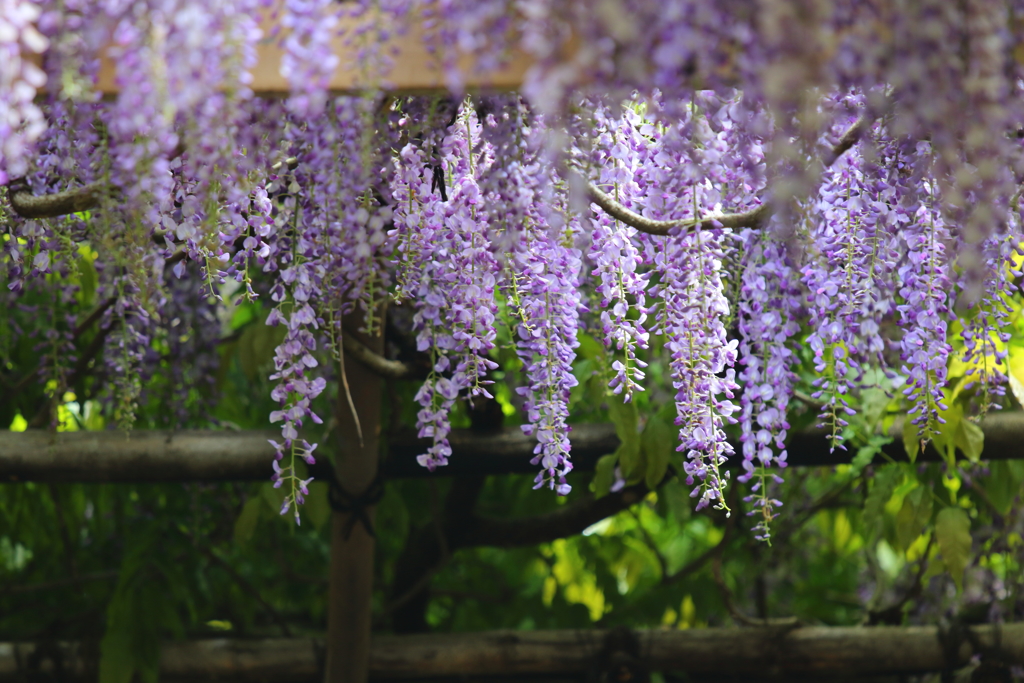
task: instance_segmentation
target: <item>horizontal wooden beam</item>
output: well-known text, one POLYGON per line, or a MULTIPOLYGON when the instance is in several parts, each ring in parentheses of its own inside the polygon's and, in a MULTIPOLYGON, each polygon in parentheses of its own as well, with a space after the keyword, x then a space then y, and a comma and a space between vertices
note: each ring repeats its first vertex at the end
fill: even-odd
MULTIPOLYGON (((339 63, 326 85, 330 91, 339 94, 381 89, 399 93, 448 92, 450 84, 442 62, 446 50, 458 49, 430 39, 420 19, 411 16, 407 26, 397 26, 392 18, 370 11, 359 17, 341 16, 336 27, 336 36, 332 41, 332 51, 339 63), (388 66, 379 72, 363 64, 360 56, 371 42, 380 56, 377 61, 388 66), (389 35, 387 40, 379 42, 375 38, 382 33, 389 35)), ((466 91, 513 91, 519 88, 534 60, 523 51, 513 47, 499 68, 484 70, 479 68, 473 55, 458 53, 455 59, 462 86, 466 91)), ((272 17, 268 14, 261 23, 265 38, 257 45, 257 62, 251 73, 251 89, 259 96, 282 96, 290 93, 290 87, 280 68, 284 51, 280 45, 284 32, 277 38, 269 38, 274 27, 272 17)), ((117 63, 110 55, 111 48, 101 49, 96 89, 104 95, 115 95, 121 90, 117 81, 117 63)), ((38 64, 42 62, 40 55, 24 54, 25 58, 38 64)))
MULTIPOLYGON (((91 482, 159 482, 257 480, 267 479, 274 451, 267 439, 280 439, 278 431, 179 431, 137 430, 127 435, 116 431, 53 433, 41 430, 21 432, 0 431, 0 481, 91 482)), ((496 433, 486 434, 456 430, 450 437, 453 453, 449 465, 438 469, 433 475, 414 460, 428 445, 409 434, 396 434, 387 440, 387 456, 381 468, 387 478, 465 475, 492 475, 536 472, 530 462, 536 442, 514 427, 496 433)), ((1024 411, 992 414, 981 424, 985 435, 984 459, 1024 459, 1024 411)), ((570 434, 573 460, 578 471, 592 471, 598 458, 615 450, 620 443, 611 424, 576 424, 570 434)), ((793 466, 830 466, 851 462, 853 451, 833 450, 821 431, 793 433, 789 441, 789 464, 793 466)), ((886 455, 897 460, 907 460, 900 437, 883 449, 886 455)), ((941 456, 930 446, 918 458, 923 461, 937 461, 941 456)), ((312 468, 313 476, 328 477, 329 470, 318 465, 312 468)))
MULTIPOLYGON (((115 431, 51 433, 43 429, 21 432, 0 431, 0 481, 93 482, 162 482, 263 480, 269 477, 274 450, 268 439, 281 440, 278 431, 185 431, 137 430, 127 434, 115 431)), ((450 437, 453 453, 450 466, 437 469, 434 475, 526 473, 537 469, 529 463, 536 442, 517 429, 509 429, 493 434, 480 434, 469 431, 456 431, 450 437)), ((427 444, 407 434, 389 438, 383 469, 387 478, 428 477, 430 472, 416 463, 416 456, 425 451, 427 444)), ((612 425, 580 425, 572 434, 574 459, 583 467, 591 469, 597 458, 614 450, 618 443, 612 425)), ((328 476, 330 470, 319 465, 311 467, 311 473, 318 477, 328 476)))
MULTIPOLYGON (((652 671, 682 671, 692 675, 742 676, 910 674, 966 665, 975 653, 987 659, 998 656, 1005 665, 1024 665, 1024 623, 975 626, 949 646, 950 638, 934 626, 886 627, 717 628, 680 630, 644 630, 636 632, 643 664, 652 671)), ((470 676, 549 675, 578 675, 590 671, 607 633, 601 631, 559 630, 553 631, 503 631, 375 637, 371 654, 371 678, 378 680, 406 680, 470 676)), ((226 681, 271 683, 320 680, 322 661, 322 641, 314 638, 289 639, 217 639, 166 643, 161 650, 160 681, 226 681)), ((80 643, 27 643, 0 643, 0 683, 28 680, 33 672, 53 672, 59 665, 66 674, 86 676, 89 659, 80 643)))

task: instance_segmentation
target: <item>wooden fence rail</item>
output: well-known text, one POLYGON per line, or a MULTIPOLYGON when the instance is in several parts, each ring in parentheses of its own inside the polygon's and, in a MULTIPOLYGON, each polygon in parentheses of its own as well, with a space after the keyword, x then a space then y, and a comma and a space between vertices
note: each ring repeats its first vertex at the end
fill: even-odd
MULTIPOLYGON (((268 478, 273 450, 266 439, 280 437, 276 431, 178 431, 137 430, 129 435, 116 431, 52 433, 40 430, 23 432, 0 432, 0 481, 89 482, 157 482, 259 480, 268 478)), ((453 452, 449 465, 435 471, 434 476, 473 474, 488 475, 535 472, 530 462, 535 442, 513 427, 491 435, 456 430, 451 437, 453 452)), ((1024 411, 991 415, 981 424, 985 435, 984 459, 1024 459, 1024 411)), ((575 469, 590 471, 599 457, 615 450, 619 443, 612 424, 586 424, 574 426, 571 436, 575 469)), ((854 451, 833 450, 822 432, 793 433, 789 445, 789 464, 796 466, 824 466, 849 463, 854 451)), ((421 477, 431 474, 417 464, 415 458, 426 446, 410 436, 397 435, 389 439, 381 468, 387 478, 421 477)), ((893 429, 894 441, 884 449, 886 455, 898 460, 906 460, 898 425, 893 429)), ((935 461, 941 456, 929 447, 918 459, 935 461)), ((327 471, 314 469, 313 474, 326 476, 327 471)))
MULTIPOLYGON (((1024 665, 1024 623, 977 626, 953 640, 936 627, 875 627, 719 628, 682 630, 648 630, 636 632, 643 664, 653 671, 684 671, 690 674, 717 674, 724 677, 748 675, 868 675, 936 671, 966 665, 974 654, 1009 665, 1024 665)), ((561 630, 557 631, 508 631, 375 637, 371 648, 370 676, 375 680, 422 679, 457 676, 576 675, 589 671, 606 636, 602 631, 561 630)), ((166 643, 161 650, 160 681, 259 681, 263 683, 318 680, 323 662, 323 641, 312 638, 288 639, 217 639, 166 643)), ((63 672, 66 678, 88 676, 95 665, 95 648, 75 643, 0 643, 0 683, 28 680, 32 672, 45 673, 63 672)))

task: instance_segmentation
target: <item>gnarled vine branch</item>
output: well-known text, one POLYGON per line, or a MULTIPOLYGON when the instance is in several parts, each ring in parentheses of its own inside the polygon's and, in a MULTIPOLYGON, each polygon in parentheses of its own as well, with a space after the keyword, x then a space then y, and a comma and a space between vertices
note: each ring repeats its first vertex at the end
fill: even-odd
MULTIPOLYGON (((734 229, 750 228, 755 229, 763 227, 771 216, 772 207, 770 202, 765 202, 748 211, 718 215, 710 215, 697 219, 671 220, 656 220, 645 217, 624 206, 592 183, 587 182, 587 197, 610 216, 644 233, 659 236, 665 236, 676 230, 685 232, 695 228, 710 229, 717 224, 723 227, 734 229)), ((847 151, 854 146, 868 129, 876 117, 873 113, 865 113, 848 128, 832 148, 823 158, 824 167, 830 166, 847 151)))
POLYGON ((392 379, 406 379, 414 376, 413 369, 403 362, 388 359, 372 351, 360 342, 352 334, 342 334, 343 350, 354 359, 375 374, 382 377, 392 379))
POLYGON ((32 194, 30 190, 23 186, 11 186, 9 196, 11 205, 15 212, 21 216, 30 219, 56 217, 90 210, 97 206, 103 194, 109 186, 103 181, 96 181, 80 187, 38 196, 32 194))
POLYGON ((770 208, 767 203, 745 212, 706 217, 701 219, 671 220, 656 220, 647 218, 622 205, 591 183, 588 183, 587 188, 589 199, 612 217, 645 233, 660 236, 667 235, 674 230, 688 231, 694 228, 711 229, 716 222, 722 226, 735 229, 744 228, 757 228, 762 226, 770 216, 770 208))
MULTIPOLYGON (((79 187, 43 195, 33 195, 23 182, 12 182, 9 188, 10 203, 15 212, 23 218, 51 218, 90 210, 96 207, 104 193, 110 191, 110 187, 105 181, 96 181, 79 187)), ((277 172, 286 167, 290 170, 294 169, 297 163, 297 157, 290 157, 272 165, 270 170, 277 172)), ((177 150, 173 156, 179 156, 182 150, 177 150)))

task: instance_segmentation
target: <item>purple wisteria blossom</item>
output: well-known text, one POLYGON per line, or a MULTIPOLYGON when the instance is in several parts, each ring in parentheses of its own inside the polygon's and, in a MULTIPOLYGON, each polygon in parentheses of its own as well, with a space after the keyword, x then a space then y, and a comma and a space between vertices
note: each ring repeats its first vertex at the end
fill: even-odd
POLYGON ((37 91, 46 83, 45 73, 29 60, 25 59, 25 53, 41 53, 48 47, 48 41, 34 26, 41 14, 39 4, 30 0, 4 0, 0 5, 0 185, 6 185, 11 179, 25 175, 28 167, 27 163, 32 144, 40 137, 46 127, 43 111, 33 102, 37 91))
MULTIPOLYGON (((599 281, 595 287, 603 341, 610 348, 623 352, 623 357, 613 360, 610 387, 615 395, 621 395, 625 402, 632 401, 633 391, 643 391, 646 362, 637 357, 637 349, 647 349, 649 334, 644 326, 647 318, 646 289, 651 272, 643 270, 643 261, 638 244, 638 231, 613 219, 599 210, 593 220, 588 260, 593 264, 592 277, 599 281)), ((637 128, 641 118, 631 106, 625 106, 617 118, 607 109, 599 106, 594 113, 594 150, 589 160, 599 171, 599 183, 612 192, 616 199, 628 207, 639 190, 634 178, 642 156, 637 152, 646 144, 637 128)))
POLYGON ((516 389, 524 398, 528 424, 523 426, 524 433, 538 440, 531 463, 542 467, 535 480, 537 488, 545 485, 563 495, 569 494, 570 487, 565 478, 571 469, 568 418, 569 390, 578 383, 572 372, 581 303, 578 277, 582 265, 580 252, 572 243, 574 229, 569 225, 550 225, 539 223, 528 231, 514 255, 510 266, 513 271, 509 288, 509 303, 516 317, 517 353, 523 361, 527 385, 516 389))
POLYGON ((498 366, 488 355, 495 345, 496 289, 502 271, 488 238, 487 210, 477 178, 485 160, 478 150, 482 131, 472 108, 463 107, 440 147, 441 162, 449 171, 452 186, 446 191, 447 201, 439 194, 432 171, 428 174, 423 154, 412 143, 403 148, 394 195, 396 200, 395 227, 391 234, 398 257, 405 262, 416 262, 415 278, 399 282, 399 296, 412 296, 416 309, 413 321, 419 350, 432 352, 432 371, 415 398, 421 406, 417 419, 420 438, 432 438, 433 444, 417 461, 432 470, 446 464, 451 451, 447 437, 450 430, 449 414, 459 396, 493 398, 488 389, 487 373, 498 366))
MULTIPOLYGON (((903 229, 901 237, 906 246, 906 259, 899 267, 900 295, 903 301, 898 307, 899 323, 905 330, 900 345, 906 384, 903 393, 912 404, 908 412, 924 440, 929 439, 944 421, 938 413, 946 408, 944 390, 947 373, 947 361, 951 348, 946 338, 948 324, 946 318, 951 284, 947 269, 946 242, 949 238, 948 228, 934 202, 932 181, 924 181, 919 192, 919 205, 911 220, 903 229)), ((927 165, 930 155, 927 143, 918 143, 915 162, 927 165)))
POLYGON ((769 525, 782 503, 770 497, 768 489, 771 482, 781 483, 781 478, 767 468, 774 466, 780 469, 787 467, 786 437, 788 428, 787 409, 795 380, 794 365, 798 359, 789 347, 789 340, 800 331, 796 318, 798 311, 799 278, 789 262, 784 245, 769 232, 760 234, 747 229, 739 236, 746 261, 741 277, 741 291, 738 305, 739 363, 743 368, 738 378, 743 390, 740 399, 740 425, 744 473, 737 478, 742 482, 753 480, 752 495, 744 500, 754 503, 750 514, 758 518, 754 530, 760 540, 770 540, 769 525))
MULTIPOLYGON (((724 293, 722 262, 726 245, 724 231, 715 228, 708 230, 675 231, 666 240, 648 242, 648 256, 661 279, 651 293, 662 300, 656 319, 659 333, 665 335, 672 376, 680 438, 678 450, 687 453, 683 466, 687 485, 695 486, 690 495, 698 498, 697 509, 708 507, 729 510, 724 494, 729 474, 722 467, 734 450, 726 438, 724 426, 735 421, 734 389, 737 340, 728 340, 724 322, 731 312, 724 293)), ((720 139, 696 106, 682 108, 683 120, 662 134, 657 128, 646 127, 654 142, 645 159, 647 178, 658 193, 649 195, 644 214, 652 218, 669 219, 703 216, 706 206, 720 212, 723 197, 717 185, 704 173, 714 156, 714 142, 720 139), (713 143, 703 148, 695 143, 699 140, 713 143)))
MULTIPOLYGON (((430 359, 430 373, 416 395, 417 430, 432 443, 418 461, 431 470, 448 462, 452 412, 458 401, 490 396, 499 357, 525 408, 525 432, 536 437, 537 484, 568 493, 570 402, 577 340, 586 327, 608 349, 610 392, 625 401, 674 400, 683 473, 700 507, 726 508, 727 426, 737 420, 743 471, 763 539, 779 505, 768 489, 786 460, 787 415, 797 358, 808 359, 833 445, 840 448, 850 412, 870 377, 897 378, 923 440, 936 435, 948 397, 983 410, 1005 402, 1007 313, 1019 262, 1019 188, 1024 182, 1024 63, 1014 51, 1024 32, 1000 0, 921 0, 878 15, 876 4, 845 0, 792 9, 786 2, 678 0, 608 3, 441 0, 437 3, 228 0, 213 5, 195 0, 0 0, 0 255, 5 307, 38 314, 44 375, 59 387, 69 379, 87 288, 73 283, 95 270, 95 294, 104 307, 92 322, 105 358, 90 369, 109 415, 126 428, 167 356, 196 355, 192 373, 210 372, 217 340, 235 306, 258 307, 284 335, 274 355, 272 420, 281 427, 274 481, 286 490, 284 512, 295 511, 309 489, 295 465, 315 459, 310 427, 319 423, 328 380, 340 378, 344 333, 383 334, 385 301, 398 298, 411 315, 416 348, 430 359), (420 35, 428 37, 426 71, 449 91, 410 95, 387 69, 420 35), (94 183, 84 211, 46 219, 15 217, 18 196, 72 190, 94 183), (515 92, 463 99, 471 80, 527 54, 532 64, 515 92), (722 219, 683 229, 639 229, 590 202, 589 182, 644 219, 722 219), (286 97, 268 96, 252 79, 262 41, 275 41, 285 56, 275 68, 292 87, 286 97), (339 68, 367 86, 359 95, 336 97, 327 87, 339 68), (950 361, 968 365, 966 382, 945 388, 950 361), (498 344, 504 319, 521 365, 498 344), (832 150, 863 116, 856 144, 832 150), (281 31, 264 37, 259 22, 266 11, 281 31), (338 44, 354 50, 354 63, 340 63, 338 44), (965 355, 950 359, 959 334, 965 355), (758 220, 735 217, 759 206, 758 220)), ((514 69, 496 78, 496 92, 516 78, 514 69)))
MULTIPOLYGON (((843 448, 843 429, 848 423, 846 418, 854 412, 848 402, 861 382, 866 362, 884 365, 885 344, 880 334, 882 322, 894 309, 892 277, 897 257, 894 226, 901 216, 864 168, 860 148, 855 147, 837 160, 824 174, 817 195, 810 209, 814 218, 810 232, 812 247, 801 273, 807 290, 807 308, 811 332, 806 341, 814 353, 815 370, 819 374, 812 397, 823 403, 820 416, 834 448, 843 448)), ((846 129, 851 119, 839 121, 838 129, 846 129)))

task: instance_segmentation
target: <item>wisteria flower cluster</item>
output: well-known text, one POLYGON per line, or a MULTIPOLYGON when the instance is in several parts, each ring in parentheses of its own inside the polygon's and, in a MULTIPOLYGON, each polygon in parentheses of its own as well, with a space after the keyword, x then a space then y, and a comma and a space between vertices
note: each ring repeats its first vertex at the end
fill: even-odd
POLYGON ((1016 50, 1024 30, 999 1, 959 5, 927 0, 877 14, 870 3, 842 0, 797 13, 784 1, 632 0, 624 3, 446 1, 434 3, 233 0, 209 6, 196 0, 0 0, 0 268, 5 282, 2 306, 15 306, 36 289, 52 295, 46 331, 24 330, 45 357, 38 373, 60 393, 85 370, 102 379, 109 413, 126 428, 149 392, 165 389, 190 405, 167 419, 194 420, 214 386, 193 378, 212 371, 228 311, 245 304, 282 334, 273 359, 274 482, 287 491, 282 511, 297 514, 309 486, 299 462, 314 463, 312 432, 334 385, 345 401, 344 349, 350 334, 409 333, 423 381, 416 394, 417 431, 427 442, 418 462, 433 471, 449 462, 452 414, 460 403, 495 400, 498 370, 512 379, 526 434, 535 438, 536 485, 569 494, 575 353, 586 334, 604 344, 605 403, 648 400, 649 375, 670 382, 682 456, 676 466, 700 508, 727 510, 733 448, 760 538, 781 506, 771 491, 785 463, 792 397, 817 408, 836 448, 842 446, 857 393, 880 372, 899 386, 922 440, 937 435, 950 400, 947 376, 959 333, 976 413, 1004 403, 1008 301, 1019 273, 1024 67, 1016 50), (398 44, 382 42, 393 36, 424 36, 450 93, 412 96, 373 88, 340 96, 327 90, 339 69, 360 70, 362 83, 387 85, 398 44), (519 92, 465 98, 466 83, 525 54, 532 62, 519 92), (265 45, 280 48, 287 99, 254 93, 251 74, 265 45), (95 310, 77 311, 82 268, 95 270, 95 310), (164 363, 191 359, 166 386, 148 382, 164 363), (66 191, 81 200, 39 211, 38 199, 66 191), (817 375, 806 396, 796 386, 801 361, 817 375), (105 362, 78 361, 87 334, 105 362), (356 45, 358 64, 341 64, 334 48, 356 45), (100 92, 101 64, 111 65, 112 97, 100 92), (390 302, 410 322, 404 330, 385 312, 390 302), (280 24, 265 36, 260 14, 280 24))
POLYGON ((781 483, 781 478, 768 469, 773 465, 781 469, 787 466, 786 434, 789 428, 787 409, 794 389, 796 357, 788 342, 800 331, 797 323, 799 287, 798 279, 782 242, 774 237, 747 230, 739 236, 746 259, 741 280, 741 293, 738 316, 740 339, 738 352, 742 369, 738 378, 743 390, 740 400, 740 414, 743 472, 738 478, 742 483, 755 479, 749 501, 754 505, 753 516, 761 516, 754 528, 762 540, 770 539, 769 526, 781 502, 769 496, 769 483, 781 483))
POLYGON ((6 184, 10 179, 24 175, 28 168, 31 146, 47 127, 44 113, 34 103, 36 91, 45 84, 45 73, 26 58, 27 54, 40 54, 49 43, 34 25, 41 13, 39 5, 31 0, 5 0, 0 9, 0 183, 6 184))

